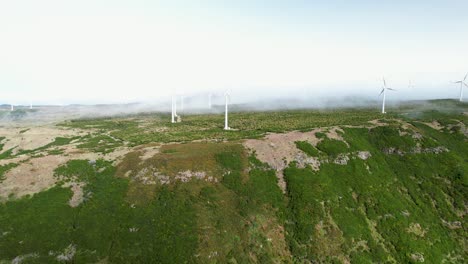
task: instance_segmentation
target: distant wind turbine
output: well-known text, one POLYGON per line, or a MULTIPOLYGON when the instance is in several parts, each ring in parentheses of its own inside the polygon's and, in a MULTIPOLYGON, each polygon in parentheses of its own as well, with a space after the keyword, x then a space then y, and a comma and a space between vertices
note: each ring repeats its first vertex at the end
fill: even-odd
POLYGON ((228 92, 226 92, 225 95, 225 123, 224 130, 230 130, 230 128, 228 124, 228 107, 230 96, 228 92))
POLYGON ((415 88, 415 85, 411 82, 413 81, 409 80, 408 88, 411 89, 415 88))
POLYGON ((464 79, 459 81, 453 82, 457 84, 459 83, 460 85, 460 96, 459 101, 461 102, 463 99, 463 86, 464 86, 468 87, 468 84, 465 82, 468 76, 468 73, 467 73, 464 78, 464 79))
POLYGON ((176 108, 175 110, 176 105, 175 103, 174 96, 172 96, 171 103, 171 122, 173 123, 177 122, 175 120, 176 114, 175 112, 176 108))
POLYGON ((382 114, 385 114, 386 113, 385 110, 386 91, 387 90, 395 91, 397 90, 387 87, 387 85, 384 77, 383 80, 383 87, 381 93, 380 92, 379 96, 383 94, 382 110, 382 114))
POLYGON ((11 106, 10 111, 14 111, 14 105, 12 103, 11 106))

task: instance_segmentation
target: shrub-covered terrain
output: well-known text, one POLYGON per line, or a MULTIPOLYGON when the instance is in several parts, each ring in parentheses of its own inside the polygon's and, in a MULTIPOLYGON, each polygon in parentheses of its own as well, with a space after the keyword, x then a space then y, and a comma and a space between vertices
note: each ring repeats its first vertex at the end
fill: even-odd
POLYGON ((430 103, 437 111, 428 106, 403 107, 389 115, 383 116, 366 109, 351 111, 294 111, 250 113, 238 112, 231 115, 233 131, 222 131, 222 116, 208 115, 185 116, 182 123, 171 125, 162 114, 64 122, 61 126, 84 131, 80 136, 57 136, 50 144, 27 150, 15 148, 3 149, 8 139, 0 136, 0 191, 24 173, 43 181, 45 171, 35 160, 57 161, 50 175, 54 181, 49 187, 21 197, 12 196, 0 202, 0 263, 422 263, 464 263, 467 253, 466 215, 468 199, 468 106, 444 100, 430 103), (279 133, 297 130, 308 134, 316 128, 315 141, 289 139, 288 144, 267 144, 271 149, 246 149, 243 139, 261 139, 267 133, 279 133), (278 161, 269 156, 270 152, 285 153, 284 163, 292 153, 287 147, 304 154, 294 156, 284 171, 273 165, 278 161), (339 138, 327 134, 331 126, 340 128, 339 138))

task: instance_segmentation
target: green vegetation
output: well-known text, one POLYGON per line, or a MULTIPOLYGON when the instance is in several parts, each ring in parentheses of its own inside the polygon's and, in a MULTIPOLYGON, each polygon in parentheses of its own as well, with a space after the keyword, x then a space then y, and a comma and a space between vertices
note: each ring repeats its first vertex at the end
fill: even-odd
POLYGON ((240 144, 196 144, 191 146, 172 145, 175 151, 163 153, 139 165, 131 162, 136 157, 129 154, 116 171, 110 162, 100 160, 93 162, 82 160, 73 160, 55 170, 56 177, 60 177, 62 184, 39 194, 0 205, 0 231, 5 234, 0 241, 0 249, 13 248, 15 250, 0 250, 0 259, 10 259, 33 252, 37 254, 30 261, 41 263, 55 262, 69 245, 77 250, 72 262, 81 263, 95 262, 105 259, 113 263, 165 263, 206 262, 211 259, 223 263, 235 260, 240 263, 251 262, 287 261, 287 246, 280 228, 284 221, 285 202, 276 182, 275 172, 256 168, 248 174, 244 172, 249 161, 240 144), (168 173, 184 168, 204 167, 208 171, 224 172, 226 176, 218 184, 203 180, 194 180, 184 183, 177 181, 166 184, 146 185, 139 182, 133 177, 114 177, 130 167, 134 170, 143 169, 149 164, 158 163, 165 159, 165 166, 160 169, 168 173), (75 209, 66 204, 71 197, 70 189, 61 186, 73 182, 84 182, 84 202, 75 209), (132 191, 136 184, 142 190, 151 188, 149 201, 138 202, 138 196, 142 193, 132 191), (200 161, 191 161, 199 154, 205 154, 200 161))
POLYGON ((98 129, 103 133, 109 134, 114 138, 129 143, 133 146, 155 142, 181 142, 197 140, 235 140, 247 138, 258 138, 269 132, 282 132, 296 130, 305 131, 317 127, 340 125, 358 125, 381 117, 373 110, 347 110, 342 109, 326 111, 306 110, 259 112, 234 112, 230 114, 231 127, 239 131, 223 131, 224 116, 220 115, 189 115, 183 116, 183 123, 169 124, 170 115, 165 114, 143 115, 117 118, 97 119, 83 119, 62 123, 62 126, 85 129, 98 129))
POLYGON ((104 154, 112 152, 116 148, 122 146, 122 142, 115 139, 107 135, 101 134, 99 135, 89 135, 80 139, 81 144, 80 144, 76 147, 82 149, 87 149, 93 152, 103 153, 104 154))
POLYGON ((297 148, 301 150, 310 156, 315 157, 319 156, 319 154, 320 154, 318 150, 308 142, 306 141, 299 141, 295 142, 297 148))
POLYGON ((344 258, 353 262, 379 262, 416 263, 420 254, 428 261, 436 263, 449 262, 462 263, 466 231, 455 226, 464 221, 462 215, 467 198, 468 184, 466 154, 468 150, 466 143, 460 145, 460 134, 440 133, 428 127, 420 127, 419 132, 440 145, 449 145, 458 141, 459 147, 449 152, 434 154, 385 155, 381 150, 389 148, 409 149, 417 144, 417 140, 410 137, 400 136, 393 127, 377 127, 371 130, 346 128, 343 136, 353 149, 364 149, 372 152, 372 158, 367 160, 353 159, 345 166, 330 163, 322 164, 320 171, 315 172, 310 169, 288 168, 285 172, 288 189, 289 207, 291 214, 291 224, 287 226, 291 234, 291 251, 298 261, 309 260, 320 262, 342 262, 344 258), (458 256, 458 261, 453 259, 449 261, 450 257, 458 256))
POLYGON ((336 156, 341 153, 349 152, 349 147, 344 142, 339 140, 325 138, 317 144, 317 149, 331 156, 336 156))
MULTIPOLYGON (((56 186, 31 196, 9 199, 0 203, 0 263, 23 259, 23 263, 359 263, 419 263, 464 263, 467 239, 465 214, 468 197, 468 145, 465 133, 467 124, 466 105, 444 101, 436 101, 445 111, 431 111, 424 106, 413 107, 403 106, 395 113, 385 118, 368 110, 296 111, 252 113, 237 112, 232 114, 232 126, 241 131, 222 131, 222 115, 185 115, 183 124, 168 124, 168 115, 147 115, 65 122, 63 126, 92 130, 86 137, 56 138, 54 142, 37 149, 20 153, 32 155, 45 154, 62 156, 62 147, 72 144, 81 150, 100 153, 109 153, 120 147, 134 146, 119 162, 102 160, 72 160, 55 169, 56 186), (261 137, 268 132, 305 131, 324 126, 341 126, 343 141, 328 138, 325 133, 315 133, 321 139, 316 148, 306 141, 295 141, 296 147, 310 156, 320 158, 320 170, 308 166, 299 168, 294 161, 283 171, 277 171, 261 161, 255 152, 249 153, 237 139, 261 137), (82 201, 74 208, 69 203, 79 192, 77 186, 82 188, 82 201), (348 155, 344 165, 334 163, 333 158, 348 155), (384 125, 373 126, 366 121, 379 119, 384 125), (428 125, 434 121, 442 126, 439 130, 428 125), (358 151, 367 151, 368 156, 358 156, 358 151), (280 187, 284 174, 285 193, 280 187)), ((5 163, 0 168, 0 182, 6 171, 21 164, 5 163)), ((5 150, 0 158, 13 158, 13 150, 5 150)))
POLYGON ((0 160, 10 158, 12 156, 13 150, 14 148, 10 149, 9 149, 1 153, 0 154, 0 160))

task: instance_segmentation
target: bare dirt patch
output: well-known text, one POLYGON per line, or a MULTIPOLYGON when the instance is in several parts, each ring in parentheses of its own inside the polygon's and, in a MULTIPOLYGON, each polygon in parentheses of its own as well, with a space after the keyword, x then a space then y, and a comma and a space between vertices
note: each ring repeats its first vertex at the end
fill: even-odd
POLYGON ((263 139, 258 140, 256 139, 251 139, 244 141, 243 145, 249 149, 255 151, 257 158, 261 161, 268 164, 273 168, 277 170, 283 170, 290 162, 294 161, 299 154, 304 153, 296 147, 295 141, 306 141, 315 146, 321 141, 314 134, 322 129, 316 129, 309 132, 300 132, 296 131, 283 134, 269 134, 263 139))
POLYGON ((145 161, 153 157, 157 154, 160 153, 160 146, 154 146, 150 147, 147 147, 143 148, 140 150, 143 154, 139 157, 142 161, 145 161))
POLYGON ((72 207, 76 207, 80 205, 84 200, 84 192, 83 187, 87 184, 80 182, 71 182, 73 183, 68 183, 63 186, 66 187, 71 187, 73 194, 70 200, 69 201, 69 205, 72 207))
POLYGON ((435 120, 431 122, 423 123, 424 124, 434 129, 439 131, 443 129, 444 127, 437 121, 435 120))
POLYGON ((267 164, 278 172, 276 174, 279 181, 279 186, 285 191, 286 184, 285 186, 284 176, 282 171, 287 167, 290 162, 296 161, 298 157, 304 157, 304 153, 296 147, 295 141, 306 141, 315 147, 321 140, 315 136, 316 131, 321 133, 322 129, 315 129, 309 132, 301 132, 295 131, 282 134, 270 134, 259 140, 255 139, 244 140, 243 146, 250 150, 255 151, 256 157, 261 161, 267 164))
POLYGON ((337 127, 332 127, 326 132, 326 136, 330 139, 342 141, 346 143, 347 144, 344 139, 341 135, 342 134, 344 134, 344 132, 341 128, 337 127))
POLYGON ((45 157, 36 158, 24 163, 23 163, 7 172, 4 180, 0 185, 0 198, 6 198, 13 194, 16 197, 20 197, 33 194, 49 188, 55 184, 56 180, 53 175, 54 170, 61 164, 65 163, 68 159, 68 157, 58 156, 47 156, 45 157))
MULTIPOLYGON (((5 178, 0 184, 0 199, 5 199, 12 195, 17 198, 27 195, 31 195, 48 189, 56 185, 57 179, 54 175, 54 170, 69 161, 77 159, 88 160, 106 159, 117 162, 131 149, 125 148, 120 148, 111 153, 105 154, 87 152, 77 149, 72 145, 68 145, 63 148, 64 154, 60 155, 52 155, 28 159, 31 157, 19 158, 20 163, 17 167, 13 168, 5 174, 5 178)), ((82 196, 81 183, 75 183, 75 186, 71 188, 74 193, 70 205, 78 205, 82 196)), ((13 160, 4 160, 9 163, 13 160)))
POLYGON ((22 128, 0 127, 0 135, 5 137, 3 150, 6 150, 14 148, 13 153, 14 155, 20 150, 32 150, 46 145, 54 141, 56 137, 70 137, 83 135, 85 133, 79 130, 63 128, 52 126, 45 126, 43 127, 31 127, 26 131, 22 133, 20 132, 24 131, 24 127, 22 128))

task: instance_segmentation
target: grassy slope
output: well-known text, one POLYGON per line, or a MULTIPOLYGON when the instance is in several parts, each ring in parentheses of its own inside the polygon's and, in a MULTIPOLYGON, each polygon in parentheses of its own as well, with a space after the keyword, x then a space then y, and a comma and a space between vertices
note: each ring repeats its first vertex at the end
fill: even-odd
MULTIPOLYGON (((381 150, 393 146, 408 152, 417 144, 410 136, 399 136, 396 127, 372 129, 346 128, 343 136, 350 146, 346 148, 338 142, 325 140, 317 146, 321 155, 335 156, 340 153, 362 150, 371 151, 372 157, 367 160, 351 159, 347 165, 323 164, 319 172, 291 167, 285 171, 288 187, 287 194, 283 195, 277 185, 275 173, 253 157, 249 157, 239 143, 195 143, 163 146, 159 155, 145 161, 140 160, 137 153, 130 153, 118 167, 100 160, 94 166, 86 161, 72 161, 57 170, 58 174, 86 182, 84 203, 73 209, 67 203, 72 195, 70 189, 58 186, 33 196, 0 204, 0 260, 11 260, 20 255, 37 254, 24 261, 30 263, 52 263, 70 245, 76 245, 75 263, 86 263, 106 260, 111 263, 216 263, 272 263, 312 261, 339 262, 350 260, 354 263, 387 262, 407 263, 412 261, 412 254, 422 254, 427 262, 439 263, 443 260, 463 256, 467 235, 465 229, 451 229, 442 221, 466 223, 460 215, 467 200, 468 147, 464 136, 453 130, 436 131, 419 122, 437 120, 444 124, 453 124, 455 118, 467 124, 466 117, 455 113, 419 112, 402 109, 408 119, 424 137, 423 147, 446 146, 450 152, 435 154, 384 155, 381 150), (181 170, 205 171, 219 181, 192 180, 186 183, 174 182, 167 185, 146 185, 136 180, 137 172, 152 166, 172 178, 181 170)), ((277 114, 267 113, 252 114, 237 113, 236 127, 246 129, 242 132, 224 132, 217 126, 219 117, 191 116, 166 133, 142 133, 163 126, 157 117, 140 127, 135 120, 114 119, 77 121, 67 125, 81 127, 92 126, 134 145, 151 141, 184 141, 206 137, 231 139, 261 136, 264 132, 311 128, 323 125, 358 124, 376 117, 368 112, 356 112, 347 116, 303 111, 295 111, 277 114), (308 122, 298 122, 309 115, 308 122), (205 125, 213 128, 202 131, 205 125)), ((82 139, 82 147, 98 152, 105 152, 121 144, 112 138, 97 139, 91 136, 82 139)), ((316 156, 317 150, 299 142, 297 146, 316 156)))
POLYGON ((434 132, 432 128, 424 127, 419 131, 426 135, 436 134, 439 143, 458 144, 458 149, 451 149, 449 153, 433 154, 408 154, 404 156, 383 154, 381 148, 385 146, 410 147, 405 137, 394 138, 389 129, 345 129, 345 138, 352 148, 371 151, 372 156, 369 160, 351 159, 348 165, 324 164, 319 172, 292 167, 286 170, 290 202, 289 206, 294 224, 289 226, 292 234, 292 252, 300 259, 331 261, 333 256, 348 258, 353 262, 380 262, 394 260, 399 263, 411 261, 411 254, 422 253, 426 259, 438 264, 450 255, 463 255, 466 232, 462 229, 451 230, 443 224, 443 220, 450 222, 465 220, 456 214, 464 210, 468 188, 466 153, 468 153, 468 146, 454 134, 434 132), (419 224, 425 231, 424 235, 407 232, 410 226, 419 224), (366 241, 364 247, 356 248, 356 241, 366 241), (311 240, 319 243, 310 243, 311 240))

